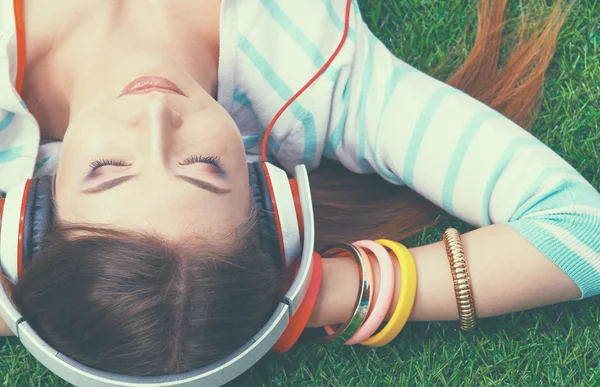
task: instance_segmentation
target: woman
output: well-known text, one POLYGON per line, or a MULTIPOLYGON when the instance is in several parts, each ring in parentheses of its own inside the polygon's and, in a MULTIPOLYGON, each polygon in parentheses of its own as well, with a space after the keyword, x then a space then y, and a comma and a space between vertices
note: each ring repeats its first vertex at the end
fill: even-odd
MULTIPOLYGON (((261 244, 256 211, 251 203, 246 161, 255 159, 262 132, 275 113, 330 55, 339 39, 345 1, 174 1, 82 2, 62 0, 64 6, 40 4, 26 7, 27 62, 21 95, 46 137, 63 139, 54 195, 59 220, 34 263, 28 267, 14 289, 13 298, 35 329, 62 353, 93 367, 132 376, 184 371, 219 359, 241 345, 264 324, 279 297, 280 274, 267 247, 261 244)), ((520 41, 502 69, 496 68, 505 0, 482 1, 477 44, 462 68, 444 85, 394 58, 363 24, 357 4, 353 4, 349 40, 332 66, 278 121, 269 141, 270 156, 288 170, 300 162, 315 170, 326 157, 359 174, 376 173, 392 184, 407 186, 450 213, 481 227, 463 236, 479 318, 595 295, 600 291, 597 236, 600 231, 600 194, 561 158, 506 117, 526 127, 565 12, 558 6, 534 38, 520 41), (461 89, 491 106, 486 106, 456 89, 461 89)), ((380 186, 370 190, 364 181, 333 166, 316 171, 311 181, 317 219, 318 244, 363 238, 403 238, 434 222, 440 211, 404 189, 366 177, 380 186), (364 212, 358 221, 354 209, 364 212)), ((456 319, 456 304, 443 243, 411 248, 417 267, 419 285, 412 320, 456 319)), ((310 326, 345 322, 356 294, 356 267, 344 259, 324 260, 324 280, 310 326)))

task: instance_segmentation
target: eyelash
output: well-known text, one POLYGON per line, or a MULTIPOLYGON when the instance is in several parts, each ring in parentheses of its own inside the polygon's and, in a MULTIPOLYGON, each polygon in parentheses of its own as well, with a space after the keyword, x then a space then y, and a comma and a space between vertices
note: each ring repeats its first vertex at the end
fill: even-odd
POLYGON ((92 170, 92 172, 104 166, 112 165, 113 166, 127 166, 126 162, 122 160, 114 159, 100 159, 96 160, 93 160, 89 165, 92 170))
POLYGON ((208 157, 197 155, 193 155, 188 157, 182 162, 180 162, 180 165, 188 165, 196 163, 204 163, 213 165, 219 167, 220 159, 218 156, 208 156, 208 157))
MULTIPOLYGON (((196 163, 205 163, 213 165, 219 167, 220 159, 218 156, 208 156, 208 157, 197 155, 188 156, 184 161, 179 163, 181 165, 188 165, 196 163)), ((124 160, 114 159, 98 159, 92 161, 89 165, 93 172, 102 167, 110 165, 113 166, 129 166, 124 160)))

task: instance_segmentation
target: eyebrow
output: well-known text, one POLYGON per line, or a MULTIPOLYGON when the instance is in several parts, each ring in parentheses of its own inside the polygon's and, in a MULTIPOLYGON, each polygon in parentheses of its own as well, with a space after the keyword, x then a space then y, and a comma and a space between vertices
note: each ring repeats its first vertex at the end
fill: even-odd
MULTIPOLYGON (((84 194, 97 194, 108 190, 118 186, 136 177, 136 175, 129 175, 109 180, 98 185, 81 191, 84 194)), ((175 175, 176 177, 181 179, 200 188, 219 195, 229 194, 232 191, 229 189, 223 189, 205 181, 187 176, 179 175, 175 175)))
POLYGON ((109 180, 97 185, 98 186, 91 187, 81 191, 82 193, 87 194, 97 194, 103 192, 120 185, 134 178, 136 175, 129 175, 127 176, 120 177, 113 179, 109 180))
POLYGON ((183 180, 200 188, 216 194, 218 195, 222 195, 230 193, 232 191, 229 189, 223 189, 203 180, 194 178, 188 176, 180 175, 174 175, 183 180))

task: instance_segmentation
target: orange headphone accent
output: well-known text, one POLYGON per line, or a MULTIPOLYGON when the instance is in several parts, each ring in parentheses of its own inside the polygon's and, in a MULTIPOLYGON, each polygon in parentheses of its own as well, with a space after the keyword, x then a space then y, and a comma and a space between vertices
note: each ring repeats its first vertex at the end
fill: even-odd
POLYGON ((18 93, 21 95, 25 71, 26 57, 26 45, 24 21, 23 2, 22 0, 14 0, 14 12, 16 27, 17 53, 17 73, 15 87, 18 93))
POLYGON ((21 204, 20 218, 19 225, 18 246, 17 265, 18 273, 22 273, 23 263, 23 245, 25 222, 27 206, 27 203, 31 181, 32 180, 27 180, 21 204))

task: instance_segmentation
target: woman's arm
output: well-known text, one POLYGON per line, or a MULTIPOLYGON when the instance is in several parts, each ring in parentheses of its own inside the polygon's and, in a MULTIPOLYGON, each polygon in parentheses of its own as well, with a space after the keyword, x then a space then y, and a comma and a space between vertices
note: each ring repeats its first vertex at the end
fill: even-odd
MULTIPOLYGON (((469 259, 475 265, 471 277, 476 287, 484 287, 477 296, 485 306, 494 297, 494 311, 487 306, 479 312, 487 315, 560 301, 569 296, 583 298, 600 294, 600 193, 554 151, 513 122, 474 98, 415 69, 398 59, 361 22, 354 25, 356 33, 355 59, 348 87, 349 95, 346 99, 335 97, 335 104, 344 105, 348 113, 343 131, 339 133, 330 127, 327 146, 335 159, 354 172, 365 173, 375 172, 392 183, 405 184, 451 214, 481 229, 468 235, 469 259), (575 282, 580 292, 561 290, 554 288, 554 278, 546 279, 542 276, 553 263, 556 267, 553 273, 560 277, 560 270, 567 275, 558 284, 575 282), (505 284, 513 276, 520 281, 515 286, 518 300, 508 300, 516 295, 499 286, 497 277, 505 284)), ((419 289, 415 318, 427 316, 428 304, 434 305, 438 296, 431 301, 423 299, 438 293, 427 290, 441 284, 434 280, 448 274, 441 247, 427 246, 414 250, 418 269, 427 289, 419 289)), ((439 309, 440 319, 448 315, 439 309)))
POLYGON ((0 337, 7 336, 13 336, 14 334, 8 327, 5 323, 1 317, 0 318, 0 337))
MULTIPOLYGON (((512 228, 505 225, 495 225, 474 230, 461 236, 471 277, 473 297, 478 318, 489 317, 570 300, 581 295, 580 290, 568 276, 512 228)), ((417 269, 417 294, 411 316, 411 320, 457 320, 458 312, 450 269, 444 243, 440 242, 411 249, 417 269)), ((350 258, 336 258, 323 260, 324 275, 320 293, 309 325, 314 327, 344 322, 352 315, 358 290, 358 265, 350 258)), ((395 260, 396 278, 400 278, 401 273, 395 260)), ((394 306, 397 301, 399 286, 395 287, 394 306)), ((375 272, 376 290, 379 276, 377 266, 375 272)), ((372 263, 376 265, 377 259, 371 258, 372 263)))

